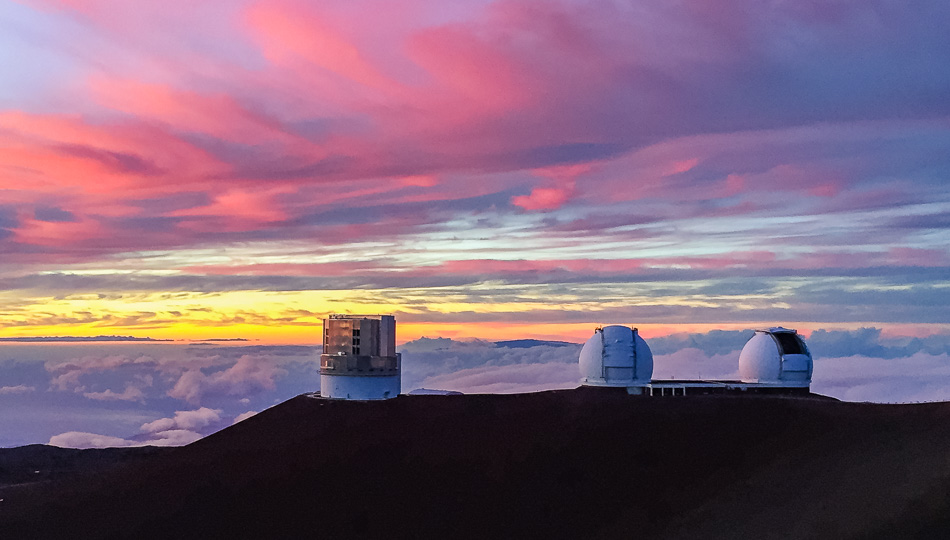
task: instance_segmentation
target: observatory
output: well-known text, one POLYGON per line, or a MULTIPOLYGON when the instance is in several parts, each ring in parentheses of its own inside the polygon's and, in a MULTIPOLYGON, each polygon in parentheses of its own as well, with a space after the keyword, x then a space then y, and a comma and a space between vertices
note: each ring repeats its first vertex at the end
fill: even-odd
POLYGON ((739 357, 739 373, 743 382, 786 388, 809 388, 812 376, 813 362, 811 354, 796 330, 778 327, 756 330, 754 335, 744 346, 739 357))
POLYGON ((376 400, 395 398, 400 392, 401 386, 400 373, 401 355, 395 351, 395 318, 390 315, 330 315, 323 323, 323 352, 320 365, 321 397, 335 399, 376 400))
POLYGON ((740 380, 653 380, 653 355, 645 340, 639 336, 637 329, 618 325, 598 327, 581 349, 579 363, 582 384, 586 386, 626 388, 628 393, 634 395, 664 396, 669 395, 766 393, 771 394, 809 394, 813 362, 806 345, 796 331, 779 327, 757 330, 741 351, 739 359, 740 380))
POLYGON ((626 387, 644 387, 649 385, 653 371, 653 355, 648 345, 639 335, 637 329, 618 325, 613 325, 595 329, 594 335, 585 343, 580 353, 579 366, 582 377, 581 381, 584 385, 593 386, 626 387))

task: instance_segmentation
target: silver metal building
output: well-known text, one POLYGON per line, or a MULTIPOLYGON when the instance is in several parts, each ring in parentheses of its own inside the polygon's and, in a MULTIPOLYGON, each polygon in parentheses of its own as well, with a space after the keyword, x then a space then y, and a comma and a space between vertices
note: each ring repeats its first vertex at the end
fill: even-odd
POLYGON ((321 389, 320 393, 322 397, 334 399, 377 400, 395 398, 401 391, 401 355, 395 351, 395 318, 390 315, 330 315, 323 323, 323 352, 320 365, 321 389))

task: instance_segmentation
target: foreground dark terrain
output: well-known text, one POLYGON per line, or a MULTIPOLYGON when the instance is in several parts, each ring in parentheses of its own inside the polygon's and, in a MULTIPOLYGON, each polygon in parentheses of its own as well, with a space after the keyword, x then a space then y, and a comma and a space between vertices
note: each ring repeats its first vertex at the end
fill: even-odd
POLYGON ((15 487, 32 489, 38 484, 53 482, 74 475, 78 472, 88 474, 97 474, 112 468, 119 464, 136 462, 161 453, 176 451, 172 448, 147 447, 143 448, 113 448, 80 450, 35 444, 16 448, 0 448, 0 489, 15 487))
POLYGON ((822 398, 734 397, 635 398, 605 390, 583 389, 515 395, 407 396, 384 402, 338 402, 299 396, 189 446, 128 459, 101 474, 77 473, 43 482, 0 486, 0 535, 4 538, 324 538, 512 538, 542 535, 557 538, 950 538, 950 403, 911 405, 851 404, 822 398))

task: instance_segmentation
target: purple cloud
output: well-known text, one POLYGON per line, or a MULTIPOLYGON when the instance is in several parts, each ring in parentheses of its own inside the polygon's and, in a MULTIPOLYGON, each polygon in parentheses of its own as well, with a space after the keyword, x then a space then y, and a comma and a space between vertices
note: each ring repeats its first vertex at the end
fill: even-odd
POLYGON ((174 398, 181 399, 193 404, 198 404, 203 396, 207 394, 237 395, 244 396, 275 389, 275 380, 286 375, 287 371, 278 367, 272 360, 246 355, 241 357, 231 366, 226 369, 208 374, 198 369, 189 369, 183 372, 172 388, 168 391, 168 395, 174 398))

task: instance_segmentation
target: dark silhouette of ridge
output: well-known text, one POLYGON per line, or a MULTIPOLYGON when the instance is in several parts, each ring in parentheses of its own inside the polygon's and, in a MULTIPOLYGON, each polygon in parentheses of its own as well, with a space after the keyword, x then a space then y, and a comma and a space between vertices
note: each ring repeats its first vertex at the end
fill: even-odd
POLYGON ((571 342, 548 340, 526 339, 521 339, 519 340, 514 340, 498 341, 494 342, 496 346, 508 348, 529 348, 539 346, 564 347, 573 346, 579 346, 580 344, 571 342))
POLYGON ((82 474, 53 483, 0 490, 0 530, 5 538, 526 538, 923 538, 943 536, 950 521, 950 404, 884 405, 845 403, 820 397, 742 396, 632 397, 614 389, 581 389, 516 395, 404 396, 381 402, 332 401, 301 395, 195 443, 92 476, 82 474))
POLYGON ((75 449, 35 444, 14 448, 0 448, 0 488, 12 486, 24 486, 55 481, 80 473, 95 474, 114 467, 119 463, 134 462, 164 452, 172 452, 172 448, 145 447, 129 448, 75 449))

